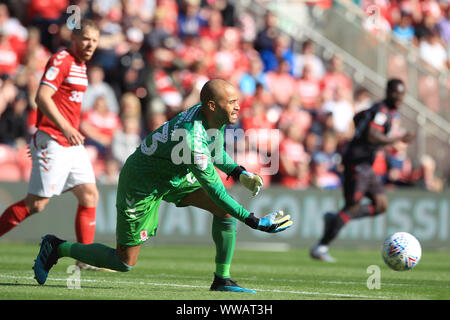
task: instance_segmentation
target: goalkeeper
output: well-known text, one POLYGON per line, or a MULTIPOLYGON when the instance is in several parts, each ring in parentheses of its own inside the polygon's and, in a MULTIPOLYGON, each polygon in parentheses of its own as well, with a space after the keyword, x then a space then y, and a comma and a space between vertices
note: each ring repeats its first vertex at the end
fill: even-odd
POLYGON ((127 160, 120 174, 116 201, 117 215, 117 224, 116 229, 117 245, 115 249, 96 243, 88 245, 77 243, 70 243, 51 235, 44 236, 38 256, 33 267, 36 280, 41 284, 45 283, 50 268, 62 257, 71 257, 87 264, 123 272, 130 271, 137 261, 141 245, 151 236, 155 236, 158 225, 158 210, 161 200, 173 203, 179 207, 194 206, 213 213, 212 235, 216 250, 214 279, 210 289, 216 291, 255 292, 241 287, 230 278, 230 267, 234 251, 236 238, 236 219, 255 229, 272 233, 283 231, 292 225, 292 221, 280 211, 259 218, 248 211, 228 195, 215 167, 238 180, 256 196, 264 183, 259 176, 248 172, 242 167, 236 164, 223 149, 224 133, 226 125, 236 123, 238 119, 238 91, 229 83, 220 79, 212 79, 205 84, 200 93, 200 103, 179 114, 146 137, 138 148, 127 160))

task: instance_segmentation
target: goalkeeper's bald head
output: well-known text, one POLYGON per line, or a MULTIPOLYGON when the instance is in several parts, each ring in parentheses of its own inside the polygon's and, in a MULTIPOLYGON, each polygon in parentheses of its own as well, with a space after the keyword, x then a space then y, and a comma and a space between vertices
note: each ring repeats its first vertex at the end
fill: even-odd
POLYGON ((210 127, 220 127, 225 124, 233 124, 237 122, 237 116, 240 108, 238 104, 239 94, 235 87, 228 81, 221 79, 212 79, 205 83, 200 92, 200 100, 202 104, 203 112, 210 127))

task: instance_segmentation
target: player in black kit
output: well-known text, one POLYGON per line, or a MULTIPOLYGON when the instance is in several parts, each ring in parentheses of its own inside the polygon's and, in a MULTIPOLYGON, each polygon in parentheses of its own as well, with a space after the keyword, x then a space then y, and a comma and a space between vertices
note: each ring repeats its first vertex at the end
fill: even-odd
POLYGON ((343 155, 344 173, 344 179, 343 188, 345 200, 345 206, 337 213, 325 213, 324 218, 324 232, 322 237, 316 245, 310 251, 311 257, 328 262, 336 261, 328 252, 328 247, 331 241, 336 238, 343 226, 351 220, 381 214, 387 209, 388 202, 384 190, 384 185, 374 172, 372 166, 377 150, 381 147, 401 141, 408 142, 414 138, 414 134, 407 132, 399 137, 388 136, 392 124, 392 120, 401 104, 405 93, 404 83, 398 79, 391 79, 387 82, 386 95, 384 100, 375 104, 368 109, 360 112, 354 116, 355 132, 354 136, 343 155), (362 205, 361 200, 365 196, 370 199, 372 203, 362 205))

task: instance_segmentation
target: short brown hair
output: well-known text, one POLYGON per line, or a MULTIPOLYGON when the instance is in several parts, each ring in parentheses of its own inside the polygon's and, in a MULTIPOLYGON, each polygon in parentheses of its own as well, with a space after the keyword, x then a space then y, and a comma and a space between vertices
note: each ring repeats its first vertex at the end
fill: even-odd
POLYGON ((88 19, 84 19, 82 20, 81 20, 79 28, 78 29, 76 25, 73 29, 72 32, 75 36, 81 36, 86 28, 92 28, 98 31, 100 31, 98 25, 92 20, 88 19))

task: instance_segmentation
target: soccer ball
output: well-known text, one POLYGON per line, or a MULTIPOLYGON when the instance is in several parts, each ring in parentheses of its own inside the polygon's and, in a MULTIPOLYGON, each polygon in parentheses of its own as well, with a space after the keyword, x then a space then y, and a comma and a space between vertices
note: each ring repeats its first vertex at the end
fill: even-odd
POLYGON ((406 232, 397 232, 387 237, 382 248, 382 256, 384 261, 388 267, 396 271, 403 271, 410 270, 418 264, 420 260, 422 251, 419 241, 411 234, 406 232))

